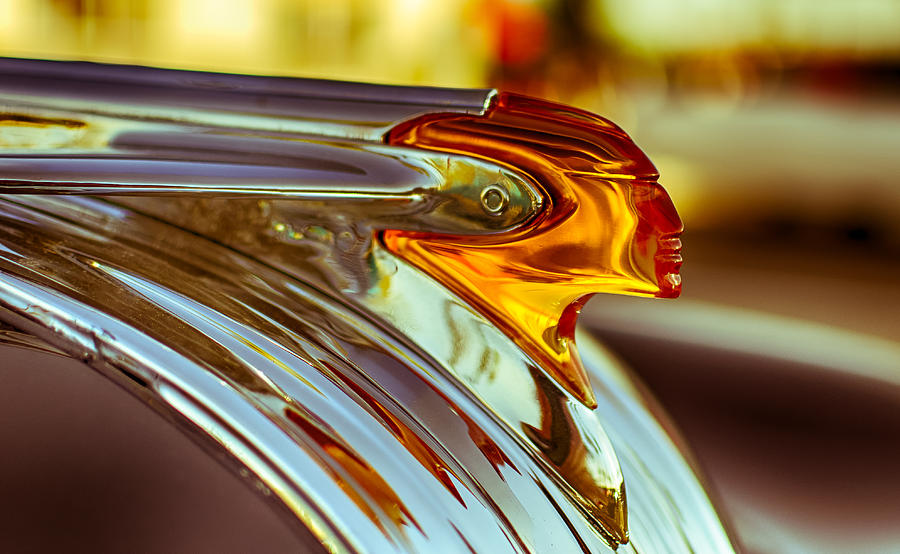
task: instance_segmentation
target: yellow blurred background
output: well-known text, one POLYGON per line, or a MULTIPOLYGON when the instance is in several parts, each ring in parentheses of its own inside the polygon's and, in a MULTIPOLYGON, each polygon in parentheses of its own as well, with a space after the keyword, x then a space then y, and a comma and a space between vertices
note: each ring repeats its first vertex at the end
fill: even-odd
MULTIPOLYGON (((885 0, 353 0, 0 0, 0 56, 91 60, 167 67, 439 86, 496 87, 563 101, 607 116, 624 127, 654 161, 686 224, 683 299, 675 303, 660 302, 653 318, 674 322, 703 319, 704 307, 724 305, 738 314, 762 314, 782 319, 750 319, 778 334, 777 325, 803 320, 851 337, 874 337, 887 351, 900 345, 900 1, 885 0)), ((786 530, 760 509, 755 526, 741 522, 743 539, 762 544, 786 530)), ((617 299, 596 298, 587 309, 598 320, 621 309, 617 299)), ((793 344, 799 354, 815 354, 817 347, 814 339, 793 344)), ((809 537, 817 551, 846 548, 840 541, 829 543, 809 537)), ((881 513, 895 523, 900 511, 895 503, 881 513)), ((845 521, 846 511, 833 521, 845 521)))

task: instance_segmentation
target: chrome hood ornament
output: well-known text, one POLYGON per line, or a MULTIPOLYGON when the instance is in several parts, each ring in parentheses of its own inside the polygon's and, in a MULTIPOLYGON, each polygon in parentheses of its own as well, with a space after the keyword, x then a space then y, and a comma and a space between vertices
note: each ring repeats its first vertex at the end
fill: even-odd
POLYGON ((413 550, 466 545, 477 550, 545 551, 551 542, 586 551, 629 544, 637 549, 684 543, 685 550, 727 547, 727 538, 688 466, 676 453, 645 461, 672 446, 644 408, 616 396, 625 379, 596 353, 583 363, 574 348, 576 312, 592 292, 672 297, 680 290, 680 222, 649 161, 619 128, 597 116, 549 103, 487 91, 430 90, 2 59, 0 93, 0 216, 0 319, 45 341, 148 396, 224 449, 332 550, 413 550), (662 486, 680 490, 667 514, 689 506, 701 516, 696 538, 683 536, 679 517, 663 518, 653 530, 646 521, 662 486), (664 472, 672 483, 646 482, 650 466, 664 472), (627 506, 624 467, 638 480, 627 506), (630 431, 645 441, 621 451, 630 431), (643 521, 630 536, 629 513, 643 521))
POLYGON ((683 226, 668 195, 657 182, 657 170, 621 129, 600 117, 565 106, 511 94, 502 94, 486 116, 457 115, 431 116, 403 124, 389 134, 389 142, 469 154, 515 167, 539 180, 549 201, 539 220, 529 227, 484 237, 437 237, 390 231, 385 238, 390 249, 420 265, 472 301, 578 399, 591 408, 597 404, 574 346, 575 318, 591 294, 603 292, 676 298, 680 292, 680 238, 683 226))

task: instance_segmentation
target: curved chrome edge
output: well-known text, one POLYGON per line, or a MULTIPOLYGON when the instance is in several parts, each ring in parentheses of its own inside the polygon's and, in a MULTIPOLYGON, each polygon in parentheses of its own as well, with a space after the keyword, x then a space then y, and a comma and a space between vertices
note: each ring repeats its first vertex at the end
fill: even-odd
MULTIPOLYGON (((128 384, 131 390, 159 412, 170 416, 200 444, 208 447, 211 439, 218 447, 213 452, 226 454, 251 472, 237 471, 238 475, 256 480, 253 486, 265 497, 274 497, 331 552, 363 552, 367 549, 353 538, 364 535, 364 529, 354 529, 353 533, 335 527, 336 515, 327 513, 329 508, 340 508, 340 490, 327 491, 330 480, 304 450, 285 437, 275 422, 268 420, 249 399, 207 370, 128 326, 77 302, 7 274, 0 274, 0 321, 34 336, 67 355, 79 360, 114 381, 128 384), (291 465, 278 463, 278 448, 293 452, 291 465), (322 488, 323 496, 331 499, 329 503, 309 496, 310 491, 322 488)), ((374 531, 369 538, 377 545, 380 541, 378 533, 374 531)))
POLYGON ((101 115, 112 115, 137 119, 208 125, 217 125, 225 121, 234 127, 253 128, 278 132, 300 132, 378 141, 386 130, 399 122, 432 112, 484 113, 495 93, 494 89, 467 89, 382 85, 303 78, 239 75, 84 62, 0 58, 0 99, 7 109, 14 105, 30 106, 51 104, 101 115))
POLYGON ((496 95, 493 91, 431 89, 189 72, 106 65, 0 59, 0 192, 19 194, 67 194, 202 199, 235 198, 278 201, 293 213, 331 214, 332 219, 367 221, 377 230, 392 229, 463 235, 508 232, 530 220, 542 209, 543 197, 538 185, 518 171, 468 156, 430 152, 382 143, 383 132, 399 122, 433 112, 482 113, 496 95), (499 206, 489 205, 487 190, 499 190, 505 201, 499 206), (279 106, 274 112, 259 106, 279 106))
MULTIPOLYGON (((446 373, 434 389, 456 387, 495 418, 489 420, 515 441, 513 460, 539 473, 545 496, 579 543, 601 540, 609 547, 638 551, 653 543, 654 534, 676 530, 681 500, 664 505, 675 514, 664 531, 645 527, 654 519, 652 499, 669 485, 647 484, 658 477, 639 456, 630 462, 641 512, 634 543, 628 543, 623 472, 616 455, 635 439, 607 438, 605 421, 540 375, 526 355, 502 356, 511 349, 507 339, 482 330, 484 322, 466 312, 455 297, 434 295, 446 307, 445 320, 425 330, 421 324, 438 315, 405 304, 420 300, 396 285, 413 281, 426 293, 441 286, 427 279, 415 280, 371 240, 380 220, 403 223, 407 230, 488 233, 506 231, 529 220, 542 205, 532 182, 501 167, 462 156, 429 153, 376 143, 385 129, 426 113, 482 113, 496 96, 485 90, 478 109, 455 104, 442 92, 434 92, 434 104, 410 95, 407 104, 385 98, 380 87, 338 83, 330 93, 326 82, 291 83, 239 76, 169 75, 139 68, 90 67, 80 77, 71 65, 32 66, 10 63, 12 78, 0 82, 0 98, 13 125, 50 126, 49 141, 23 156, 13 153, 0 157, 0 171, 9 191, 43 194, 175 195, 180 198, 132 198, 117 201, 235 249, 293 276, 325 277, 327 294, 395 326, 397 334, 429 345, 427 361, 414 371, 446 373), (506 192, 522 189, 509 205, 517 208, 504 219, 485 200, 502 175, 511 183, 506 192), (483 340, 485 357, 469 361, 461 344, 483 340), (206 139, 233 141, 236 136, 241 145, 232 149, 195 143, 206 139), (372 181, 370 169, 390 164, 394 174, 372 181), (311 167, 296 167, 311 150, 324 147, 311 167), (264 149, 277 144, 291 147, 284 160, 264 149), (446 345, 432 333, 443 328, 456 339, 446 345), (616 527, 603 526, 608 510, 615 510, 616 527), (339 182, 355 173, 366 176, 346 187, 339 182), (271 163, 254 165, 249 159, 266 153, 271 163), (397 171, 413 177, 397 188, 397 171), (123 94, 94 93, 100 84, 123 94), (188 142, 185 152, 175 153, 170 145, 188 142), (134 178, 135 163, 150 174, 134 178), (519 389, 520 401, 508 397, 513 387, 519 389), (324 167, 336 157, 343 168, 324 167), (244 200, 218 198, 235 194, 244 200)), ((56 285, 44 288, 19 262, 14 275, 0 274, 0 305, 46 330, 65 351, 99 368, 154 383, 154 394, 247 466, 326 546, 336 549, 413 549, 404 526, 416 521, 402 510, 377 482, 356 502, 341 485, 354 479, 329 473, 314 448, 298 445, 297 432, 287 407, 270 405, 189 357, 190 345, 155 340, 142 323, 113 317, 77 299, 93 289, 79 289, 72 295, 56 285), (351 513, 366 524, 362 530, 346 528, 351 513), (159 362, 188 363, 173 374, 159 362), (285 464, 284 453, 302 452, 298 460, 285 464), (233 392, 215 396, 214 384, 233 392), (85 328, 79 321, 101 322, 85 328), (374 506, 372 516, 358 516, 374 506)), ((454 461, 468 498, 466 518, 476 517, 472 502, 500 521, 494 530, 505 534, 512 551, 529 549, 494 499, 461 462, 454 461)), ((95 273, 128 289, 133 303, 165 280, 135 278, 127 270, 142 271, 128 261, 125 270, 98 261, 95 273)), ((430 519, 431 541, 447 540, 444 519, 430 519)), ((272 384, 261 366, 246 363, 241 371, 272 384)), ((105 240, 127 240, 132 228, 121 226, 105 240)), ((160 301, 151 301, 155 310, 167 311, 160 301)), ((265 336, 242 324, 240 331, 265 336)), ((630 416, 612 412, 611 421, 630 416)), ((453 448, 442 453, 452 460, 453 448)))
POLYGON ((43 80, 62 84, 76 82, 110 87, 97 93, 120 100, 123 94, 132 93, 137 94, 141 87, 189 90, 197 94, 198 103, 210 91, 229 91, 247 95, 260 94, 337 101, 357 101, 369 103, 401 104, 441 109, 445 111, 476 112, 483 109, 493 89, 471 89, 440 87, 387 85, 324 79, 247 75, 201 71, 158 68, 123 64, 0 57, 0 74, 9 79, 43 80))
MULTIPOLYGON (((730 522, 708 491, 708 485, 689 448, 666 413, 629 367, 595 335, 590 325, 581 325, 576 332, 582 358, 598 396, 607 399, 596 408, 598 417, 605 421, 617 421, 619 425, 607 426, 610 439, 617 453, 630 493, 637 493, 655 475, 666 474, 668 496, 656 498, 657 504, 648 504, 644 494, 631 494, 629 511, 632 521, 645 521, 664 511, 677 514, 686 536, 702 538, 702 546, 695 546, 697 552, 742 553, 730 522), (641 437, 639 447, 634 444, 636 437, 641 437)), ((636 548, 637 552, 664 552, 670 549, 664 540, 639 533, 636 548)))
MULTIPOLYGON (((664 431, 640 405, 620 396, 631 392, 598 386, 599 411, 593 413, 564 395, 504 339, 460 301, 407 266, 391 269, 375 258, 389 286, 349 296, 314 282, 293 249, 287 258, 296 272, 281 272, 205 238, 95 199, 76 197, 6 197, 0 206, 0 316, 118 380, 135 382, 146 395, 238 461, 265 486, 261 487, 335 551, 421 551, 474 548, 494 552, 552 551, 647 552, 729 551, 718 547, 729 542, 704 520, 691 527, 684 520, 698 510, 709 510, 664 431), (610 440, 628 483, 630 543, 617 545, 597 532, 596 522, 572 497, 604 472, 610 440)), ((590 357, 589 370, 604 373, 607 366, 590 357)))

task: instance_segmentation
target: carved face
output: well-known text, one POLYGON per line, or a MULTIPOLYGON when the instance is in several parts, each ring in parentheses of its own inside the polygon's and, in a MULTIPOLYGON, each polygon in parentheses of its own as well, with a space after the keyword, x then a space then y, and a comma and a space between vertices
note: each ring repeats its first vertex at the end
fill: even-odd
POLYGON ((657 182, 636 181, 633 187, 634 205, 638 220, 633 246, 636 258, 651 259, 655 279, 660 289, 656 296, 663 297, 676 297, 680 293, 681 283, 680 269, 682 263, 680 235, 683 231, 683 225, 667 192, 657 182))
POLYGON ((465 153, 509 165, 535 179, 546 196, 543 213, 518 230, 493 236, 445 236, 387 231, 384 236, 385 246, 453 289, 506 332, 568 390, 588 405, 594 401, 586 375, 570 345, 574 336, 574 322, 581 305, 592 293, 603 292, 675 298, 680 293, 680 234, 683 226, 668 195, 657 182, 656 168, 621 129, 598 116, 554 104, 512 95, 502 95, 497 105, 486 116, 452 116, 415 121, 388 136, 391 143, 465 153))

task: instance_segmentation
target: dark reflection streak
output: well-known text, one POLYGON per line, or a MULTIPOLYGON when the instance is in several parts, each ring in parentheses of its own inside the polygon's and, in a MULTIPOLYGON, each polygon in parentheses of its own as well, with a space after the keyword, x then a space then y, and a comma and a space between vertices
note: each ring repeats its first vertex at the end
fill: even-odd
POLYGON ((463 345, 463 336, 452 314, 453 304, 451 301, 446 301, 443 306, 444 310, 444 317, 448 324, 448 328, 451 335, 452 346, 451 349, 451 355, 448 361, 448 365, 456 366, 462 356, 464 350, 463 345))
POLYGON ((33 116, 25 114, 9 113, 0 113, 0 126, 7 123, 28 125, 49 127, 56 126, 60 126, 68 128, 81 128, 87 125, 85 122, 76 120, 59 118, 46 118, 33 116))
POLYGON ((477 554, 477 552, 472 546, 468 540, 465 536, 456 526, 457 525, 452 525, 453 528, 465 545, 470 553, 471 554, 477 554))
POLYGON ((534 481, 542 493, 547 499, 550 504, 559 515, 561 520, 565 523, 571 534, 576 540, 582 552, 586 554, 590 554, 592 552, 581 537, 579 532, 573 526, 568 516, 563 512, 561 508, 544 485, 539 479, 534 479, 534 481))
POLYGON ((483 326, 476 326, 476 332, 481 339, 484 346, 478 369, 478 373, 485 376, 488 382, 495 380, 497 374, 497 364, 501 361, 501 357, 497 351, 492 347, 490 341, 486 338, 483 326))
MULTIPOLYGON (((301 430, 306 436, 317 444, 330 458, 345 470, 357 484, 390 519, 401 525, 413 524, 420 532, 424 532, 420 525, 387 482, 353 449, 337 437, 333 430, 328 429, 326 424, 308 412, 301 414, 296 407, 284 409, 285 416, 301 430)), ((342 488, 353 496, 355 501, 360 508, 369 512, 369 517, 376 523, 379 518, 365 505, 367 501, 345 484, 342 488)), ((379 527, 387 537, 391 534, 378 522, 379 527)))
MULTIPOLYGON (((463 483, 470 493, 478 492, 480 502, 491 509, 497 518, 504 522, 503 534, 516 551, 528 551, 527 546, 517 532, 514 524, 481 482, 467 470, 465 465, 460 463, 452 453, 426 429, 420 428, 416 432, 423 437, 433 439, 435 449, 440 450, 444 459, 453 464, 453 469, 440 462, 441 466, 463 483)), ((442 399, 456 416, 465 424, 470 438, 476 448, 480 452, 501 481, 506 481, 500 466, 506 466, 521 475, 521 472, 498 444, 459 406, 441 390, 426 380, 422 382, 435 394, 442 399)), ((355 376, 367 384, 366 389, 370 387, 373 392, 382 390, 369 373, 348 362, 356 371, 355 376)), ((385 393, 385 407, 390 406, 404 415, 409 414, 385 393)), ((334 375, 354 381, 349 375, 338 372, 334 375)), ((430 452, 434 452, 426 442, 415 436, 430 452)), ((391 355, 384 352, 385 358, 394 359, 391 355)), ((396 418, 400 415, 387 413, 390 417, 396 418)), ((450 492, 457 496, 455 486, 450 492)), ((356 345, 365 348, 371 345, 356 345)), ((465 506, 461 498, 457 499, 465 506)), ((411 431, 413 427, 405 427, 411 431)), ((357 385, 356 390, 363 385, 357 385)), ((415 456, 416 452, 410 451, 415 456)))
POLYGON ((338 378, 344 386, 350 389, 348 396, 352 395, 350 391, 356 395, 359 403, 368 408, 398 441, 420 464, 427 471, 441 483, 447 491, 451 493, 458 502, 465 507, 465 502, 448 474, 452 474, 458 481, 462 482, 459 476, 450 468, 445 465, 434 451, 411 429, 405 425, 378 402, 375 398, 337 368, 329 365, 334 377, 338 378))
POLYGON ((491 381, 495 378, 495 370, 493 369, 494 363, 491 363, 496 360, 495 351, 486 346, 482 351, 477 370, 479 374, 485 376, 486 380, 491 381))
POLYGON ((523 428, 527 436, 554 465, 561 468, 570 457, 572 445, 577 433, 566 405, 566 398, 545 375, 542 371, 530 365, 529 370, 538 391, 542 410, 541 424, 540 429, 523 422, 523 428))
POLYGON ((69 355, 48 343, 37 338, 32 334, 21 331, 17 328, 0 321, 0 345, 4 344, 59 356, 65 357, 69 357, 69 355))
POLYGON ((500 355, 491 346, 490 341, 485 335, 483 327, 479 326, 468 327, 468 342, 464 332, 467 328, 464 322, 460 322, 454 315, 454 309, 465 310, 458 300, 448 300, 443 303, 444 311, 444 317, 453 341, 450 356, 447 362, 448 367, 458 367, 463 355, 469 350, 473 350, 477 347, 472 340, 476 336, 480 339, 480 343, 483 347, 479 362, 475 370, 476 374, 480 377, 484 377, 489 382, 494 380, 496 376, 496 365, 500 360, 500 355))

